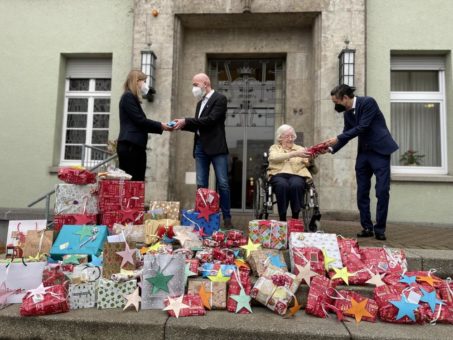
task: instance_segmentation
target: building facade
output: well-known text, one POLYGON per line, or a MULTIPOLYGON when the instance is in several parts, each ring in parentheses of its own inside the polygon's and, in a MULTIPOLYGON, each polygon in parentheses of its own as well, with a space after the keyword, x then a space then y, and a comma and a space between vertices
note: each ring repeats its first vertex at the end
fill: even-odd
MULTIPOLYGON (((435 157, 422 157, 439 169, 408 179, 407 167, 396 163, 403 155, 396 155, 389 220, 447 223, 448 210, 434 197, 441 197, 445 203, 453 194, 449 191, 448 130, 452 129, 447 91, 451 83, 450 59, 451 43, 445 35, 442 42, 420 42, 409 34, 421 23, 416 10, 405 12, 414 2, 402 1, 398 9, 408 19, 407 25, 413 29, 398 30, 391 2, 356 0, 267 1, 263 0, 214 0, 210 1, 158 0, 47 1, 43 2, 21 0, 0 2, 0 24, 4 33, 0 39, 7 48, 0 51, 2 87, 0 115, 4 129, 0 140, 9 147, 0 150, 2 159, 7 160, 2 170, 0 185, 8 194, 0 198, 0 207, 23 207, 57 184, 56 169, 62 165, 77 163, 84 143, 105 149, 108 140, 115 140, 118 132, 118 103, 126 75, 131 68, 142 68, 144 60, 152 72, 152 84, 156 92, 153 101, 143 101, 143 108, 150 118, 164 122, 194 115, 196 102, 191 92, 193 74, 204 72, 210 75, 214 88, 228 97, 227 138, 230 154, 230 181, 232 193, 232 206, 235 211, 248 211, 252 206, 251 186, 259 171, 262 154, 273 142, 275 128, 284 123, 293 125, 298 135, 296 142, 307 146, 337 135, 343 127, 343 116, 334 112, 329 90, 339 83, 339 53, 347 46, 355 50, 354 81, 358 95, 372 95, 377 99, 393 132, 393 125, 405 126, 403 118, 394 118, 393 106, 399 98, 390 88, 391 65, 415 60, 413 51, 422 49, 432 62, 440 61, 443 66, 444 92, 428 103, 440 108, 440 149, 435 157), (419 213, 430 196, 432 200, 430 213, 419 213), (143 58, 151 52, 156 56, 155 63, 143 58), (20 13, 22 20, 16 21, 16 13, 20 13)), ((179 200, 184 208, 192 207, 196 187, 194 179, 195 163, 192 157, 193 134, 179 131, 151 136, 148 146, 146 199, 179 200)), ((355 140, 334 156, 326 155, 316 160, 320 170, 316 177, 322 211, 356 213, 354 165, 357 145, 355 140)), ((416 1, 418 11, 428 6, 420 1, 416 1)), ((395 71, 404 87, 404 75, 395 71)), ((404 149, 419 147, 406 142, 404 149)), ((96 159, 96 151, 91 150, 90 158, 96 159)))

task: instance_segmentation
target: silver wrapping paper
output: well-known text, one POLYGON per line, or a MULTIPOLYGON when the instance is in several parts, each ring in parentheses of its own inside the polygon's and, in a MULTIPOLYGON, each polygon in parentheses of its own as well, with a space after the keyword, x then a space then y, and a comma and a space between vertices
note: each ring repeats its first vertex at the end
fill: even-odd
POLYGON ((144 260, 141 303, 142 309, 164 309, 164 299, 169 296, 179 296, 185 293, 185 258, 183 254, 156 254, 154 255, 145 255, 144 260), (160 290, 153 294, 153 285, 146 279, 148 278, 155 277, 160 270, 165 276, 172 275, 174 276, 168 281, 168 292, 160 290))

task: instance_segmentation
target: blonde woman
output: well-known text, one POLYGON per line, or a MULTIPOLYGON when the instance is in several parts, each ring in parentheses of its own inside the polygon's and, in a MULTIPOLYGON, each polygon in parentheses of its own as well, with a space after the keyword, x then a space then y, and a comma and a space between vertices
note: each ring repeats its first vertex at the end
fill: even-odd
POLYGON ((291 125, 284 124, 277 129, 275 135, 275 144, 270 147, 268 162, 269 160, 268 174, 273 190, 276 195, 279 217, 280 221, 286 221, 286 215, 289 204, 291 206, 292 218, 299 218, 300 211, 303 205, 303 195, 306 184, 306 179, 313 177, 307 168, 313 165, 308 153, 306 153, 305 148, 294 143, 297 137, 294 129, 291 125))
POLYGON ((118 139, 117 150, 119 161, 119 168, 132 175, 132 180, 137 181, 144 181, 146 166, 146 147, 148 139, 148 133, 162 134, 163 130, 171 130, 167 125, 147 118, 141 106, 141 96, 146 95, 149 89, 146 83, 147 75, 137 69, 130 71, 124 84, 124 92, 120 100, 119 106, 120 122, 120 130, 118 139))

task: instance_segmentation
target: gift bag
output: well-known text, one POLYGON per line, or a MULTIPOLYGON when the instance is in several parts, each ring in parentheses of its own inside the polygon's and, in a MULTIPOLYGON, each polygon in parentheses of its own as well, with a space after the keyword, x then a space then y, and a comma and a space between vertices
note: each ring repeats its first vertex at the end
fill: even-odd
POLYGON ((50 252, 52 257, 59 258, 64 255, 69 254, 99 255, 103 248, 107 235, 107 226, 98 226, 64 225, 53 245, 50 252))
POLYGON ((98 205, 97 184, 80 185, 70 184, 57 184, 55 191, 55 214, 81 214, 84 209, 85 209, 86 214, 98 214, 98 205), (83 208, 85 204, 86 208, 83 208))
POLYGON ((283 222, 272 220, 253 220, 249 222, 248 231, 249 229, 249 237, 253 243, 260 243, 264 248, 277 249, 287 249, 287 222, 283 222))
POLYGON ((97 306, 98 309, 119 308, 124 308, 127 302, 125 296, 133 293, 137 286, 137 280, 131 280, 124 282, 117 282, 101 278, 98 283, 98 287, 97 306))
POLYGON ((176 201, 151 201, 149 206, 151 212, 160 210, 162 213, 163 218, 175 220, 179 220, 180 210, 180 202, 176 201))
POLYGON ((25 238, 28 231, 33 230, 37 231, 46 229, 47 221, 45 220, 10 220, 8 224, 8 228, 6 244, 9 245, 22 247, 25 242, 25 238))
POLYGON ((21 303, 24 296, 27 290, 35 289, 41 285, 42 281, 44 267, 46 266, 46 262, 30 262, 26 263, 19 260, 15 260, 10 263, 0 263, 0 283, 4 282, 7 289, 16 291, 15 294, 11 295, 7 298, 7 303, 21 303))
POLYGON ((160 309, 164 308, 164 301, 167 296, 179 296, 184 294, 185 288, 185 257, 181 254, 170 255, 164 254, 157 254, 155 255, 145 255, 144 259, 142 289, 142 309, 160 309))
POLYGON ((54 314, 68 312, 69 308, 67 297, 67 289, 62 285, 54 285, 56 286, 45 287, 42 292, 38 293, 32 291, 28 291, 23 298, 21 307, 20 308, 20 316, 34 316, 54 314))
POLYGON ((90 184, 96 183, 96 174, 81 167, 61 167, 58 172, 58 178, 66 183, 79 185, 90 184))
POLYGON ((23 246, 23 257, 35 257, 41 254, 49 254, 52 246, 53 240, 53 230, 43 230, 39 231, 31 230, 27 232, 25 238, 25 242, 23 246))
POLYGON ((188 294, 200 295, 200 289, 202 285, 207 297, 206 299, 208 303, 204 307, 211 309, 226 309, 227 291, 227 282, 214 282, 210 280, 206 279, 190 279, 188 282, 188 294))
MULTIPOLYGON (((333 262, 329 264, 329 268, 335 267, 338 268, 343 268, 336 234, 322 233, 292 233, 290 237, 290 249, 294 248, 313 247, 323 250, 327 253, 328 257, 335 259, 333 262)), ((326 259, 324 256, 324 262, 326 259)))
POLYGON ((93 308, 96 304, 96 294, 97 282, 87 282, 85 283, 72 284, 74 283, 69 284, 68 297, 69 305, 70 309, 93 308))
MULTIPOLYGON (((128 262, 122 267, 121 266, 123 259, 117 252, 125 251, 126 246, 126 242, 117 242, 113 243, 107 242, 104 244, 103 257, 103 270, 102 277, 107 279, 111 279, 112 274, 120 273, 121 269, 122 268, 126 270, 132 270, 137 269, 135 265, 128 262)), ((129 243, 129 247, 131 251, 135 251, 132 257, 135 263, 137 263, 138 255, 134 248, 135 248, 135 243, 129 243)))

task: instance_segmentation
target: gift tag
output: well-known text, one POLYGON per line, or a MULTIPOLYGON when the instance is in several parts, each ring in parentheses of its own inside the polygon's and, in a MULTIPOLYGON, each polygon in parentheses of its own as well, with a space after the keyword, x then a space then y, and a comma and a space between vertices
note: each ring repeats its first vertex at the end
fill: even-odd
POLYGON ((421 300, 421 295, 413 291, 412 291, 408 294, 407 301, 407 302, 415 304, 419 304, 420 298, 421 300))
POLYGON ((69 242, 64 242, 66 243, 63 243, 59 246, 60 250, 63 250, 68 248, 69 246, 69 242))
POLYGON ((34 303, 40 303, 40 302, 44 301, 44 297, 43 294, 37 294, 35 295, 34 295, 32 299, 34 303))
POLYGON ((215 197, 211 194, 209 194, 207 198, 207 201, 210 205, 212 203, 215 197))

